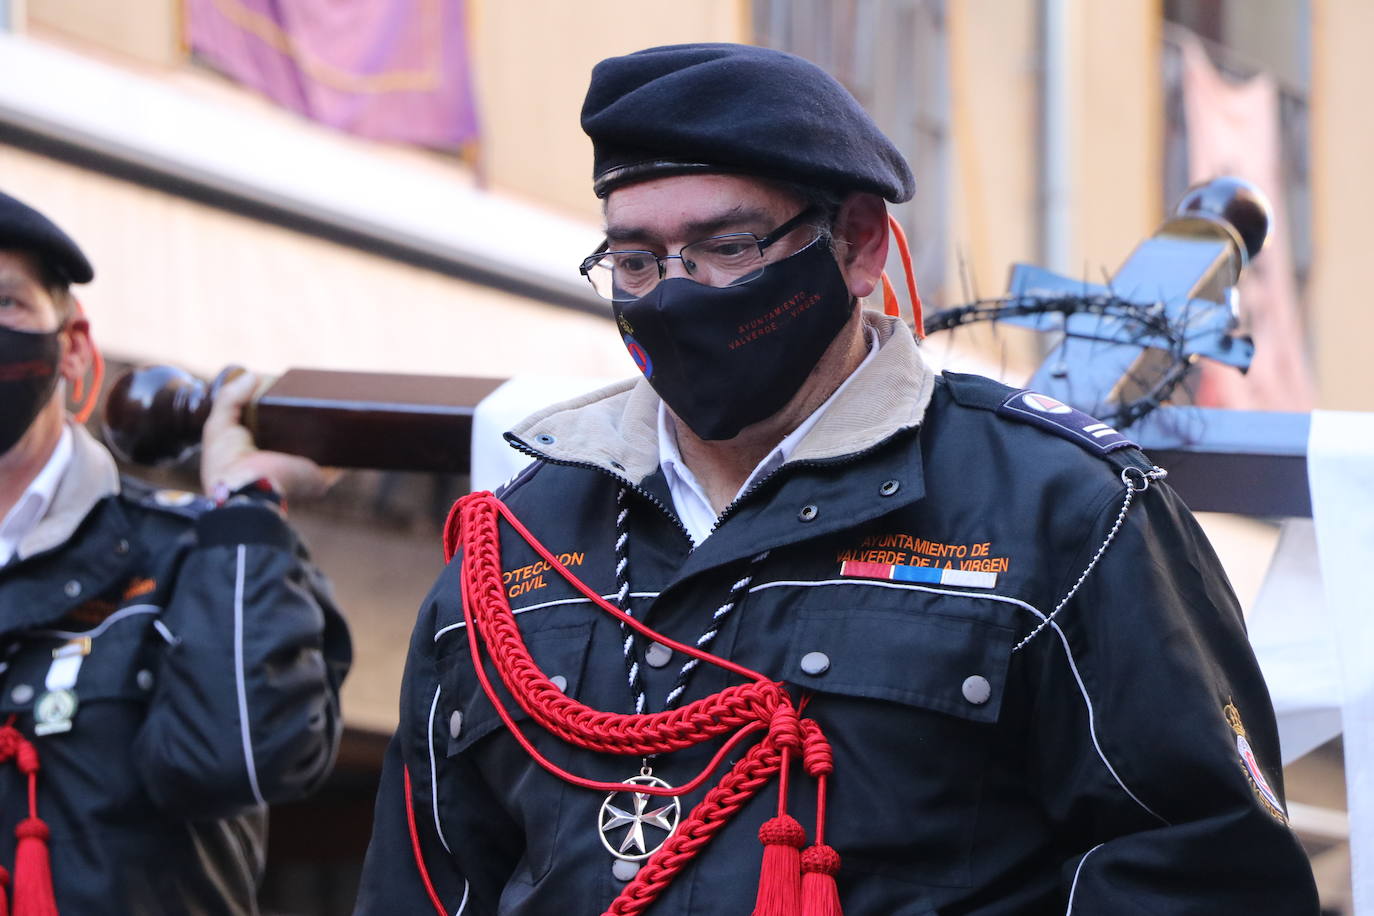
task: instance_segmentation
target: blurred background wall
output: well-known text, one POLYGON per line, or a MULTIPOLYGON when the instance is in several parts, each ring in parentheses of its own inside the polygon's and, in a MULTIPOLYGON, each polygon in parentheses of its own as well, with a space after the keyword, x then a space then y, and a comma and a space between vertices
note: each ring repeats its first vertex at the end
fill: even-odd
MULTIPOLYGON (((1230 150, 1203 144, 1223 122, 1268 151, 1267 189, 1285 214, 1284 230, 1264 256, 1292 293, 1277 298, 1270 351, 1290 354, 1284 388, 1299 403, 1264 404, 1273 391, 1217 389, 1260 407, 1374 409, 1366 359, 1374 312, 1364 306, 1359 246, 1374 199, 1366 173, 1374 136, 1364 97, 1374 73, 1374 5, 1358 0, 647 0, 631 5, 607 0, 372 0, 338 4, 247 0, 0 0, 0 187, 47 212, 79 240, 97 265, 97 281, 81 292, 98 340, 116 365, 169 361, 209 375, 232 361, 272 374, 293 366, 504 377, 525 373, 612 377, 632 372, 602 304, 581 287, 575 265, 598 243, 599 205, 589 190, 590 149, 577 120, 590 66, 604 57, 662 43, 740 40, 798 52, 823 65, 851 88, 914 163, 918 197, 896 209, 913 243, 926 310, 1002 293, 1008 266, 1021 260, 1097 281, 1115 269, 1199 171, 1227 164, 1230 150), (1215 79, 1212 102, 1193 87, 1215 79)), ((344 693, 349 732, 336 779, 319 799, 274 811, 271 875, 262 897, 270 913, 347 913, 369 825, 380 751, 395 721, 396 692, 413 615, 439 567, 438 520, 466 481, 435 476, 355 472, 322 504, 292 513, 339 592, 355 633, 358 663, 344 693)), ((1330 913, 1344 912, 1349 885, 1339 747, 1333 743, 1289 768, 1289 796, 1306 807, 1294 819, 1315 859, 1330 913)), ((1206 521, 1244 601, 1252 601, 1276 537, 1271 521, 1214 517, 1206 521)), ((1038 361, 1036 344, 972 333, 926 346, 938 360, 1016 377, 1038 361)), ((185 468, 158 472, 168 481, 188 480, 185 468)))

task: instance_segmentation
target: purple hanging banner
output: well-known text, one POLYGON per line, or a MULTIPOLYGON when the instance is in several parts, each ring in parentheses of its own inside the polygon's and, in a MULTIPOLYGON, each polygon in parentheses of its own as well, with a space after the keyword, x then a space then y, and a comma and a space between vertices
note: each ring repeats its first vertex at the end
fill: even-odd
POLYGON ((261 92, 279 104, 316 121, 363 137, 453 149, 477 138, 478 130, 469 64, 465 0, 187 0, 187 36, 193 52, 234 79, 261 92))

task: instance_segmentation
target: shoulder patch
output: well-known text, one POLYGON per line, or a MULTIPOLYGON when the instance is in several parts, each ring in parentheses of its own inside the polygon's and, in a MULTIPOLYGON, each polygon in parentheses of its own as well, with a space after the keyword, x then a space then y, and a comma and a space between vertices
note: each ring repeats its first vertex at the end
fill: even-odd
POLYGON ((151 498, 157 505, 167 508, 184 508, 194 505, 198 498, 196 494, 188 491, 169 489, 160 489, 152 492, 151 498))
POLYGON ((1256 799, 1267 812, 1286 826, 1289 822, 1282 801, 1271 787, 1262 770, 1248 738, 1248 734, 1243 723, 1239 712, 1233 702, 1228 702, 1222 711, 1233 732, 1242 768, 1245 772, 1256 799))
POLYGON ((215 503, 209 498, 193 492, 176 489, 156 488, 143 481, 125 477, 122 482, 122 495, 128 500, 141 506, 192 519, 196 518, 215 507, 215 503))
POLYGON ((1076 443, 1093 453, 1105 455, 1122 448, 1140 448, 1137 444, 1110 426, 1073 407, 1046 395, 1023 389, 1006 397, 996 411, 999 415, 1030 424, 1076 443))

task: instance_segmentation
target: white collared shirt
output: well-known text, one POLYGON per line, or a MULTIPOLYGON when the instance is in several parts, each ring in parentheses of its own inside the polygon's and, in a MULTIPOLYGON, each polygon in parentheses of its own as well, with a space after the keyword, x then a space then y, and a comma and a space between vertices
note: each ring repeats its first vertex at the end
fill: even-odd
MULTIPOLYGON (((682 457, 678 447, 675 427, 665 405, 660 399, 658 411, 658 436, 661 466, 672 500, 674 510, 685 526, 696 547, 713 531, 718 517, 704 491, 682 457)), ((869 352, 860 364, 830 396, 791 433, 784 438, 755 468, 736 494, 736 499, 756 482, 782 465, 845 389, 874 359, 881 343, 875 328, 865 325, 869 352)))
POLYGON ((71 460, 74 448, 72 430, 64 425, 61 436, 48 461, 0 523, 0 567, 9 563, 23 540, 38 524, 46 514, 71 460))

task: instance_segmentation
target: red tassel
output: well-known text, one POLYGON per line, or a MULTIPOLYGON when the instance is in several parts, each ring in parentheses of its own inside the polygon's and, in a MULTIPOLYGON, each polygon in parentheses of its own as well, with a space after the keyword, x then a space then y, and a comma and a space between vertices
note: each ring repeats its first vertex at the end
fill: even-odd
POLYGON ((813 845, 801 853, 802 887, 801 916, 843 916, 842 909, 834 876, 839 871, 840 859, 835 850, 828 845, 813 845))
POLYGON ((764 849, 757 900, 752 916, 800 916, 801 909, 800 850, 806 843, 805 831, 795 819, 787 815, 781 815, 765 822, 758 831, 764 849))
POLYGON ((49 830, 46 824, 35 815, 20 822, 16 828, 18 840, 15 862, 13 906, 13 916, 59 916, 54 894, 47 842, 49 830))
POLYGON ((9 872, 0 866, 0 916, 9 916, 9 911, 7 899, 9 894, 7 890, 10 879, 9 872))

